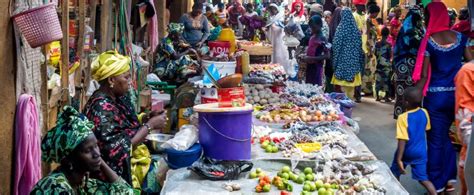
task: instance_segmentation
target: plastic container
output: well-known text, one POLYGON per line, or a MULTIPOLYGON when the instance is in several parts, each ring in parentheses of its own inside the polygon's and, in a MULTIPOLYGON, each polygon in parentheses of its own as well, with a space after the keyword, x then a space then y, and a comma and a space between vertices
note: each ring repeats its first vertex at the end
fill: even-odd
POLYGON ((54 3, 51 3, 46 5, 27 10, 17 14, 13 15, 12 18, 27 41, 29 45, 33 48, 58 40, 62 39, 63 35, 61 27, 54 3))
POLYGON ((202 148, 200 144, 196 143, 186 151, 180 151, 172 149, 165 149, 165 154, 166 152, 167 156, 165 159, 169 167, 173 169, 177 169, 190 166, 201 157, 202 152, 202 148))
POLYGON ((222 53, 229 54, 230 43, 227 41, 209 41, 208 45, 211 52, 215 54, 216 55, 222 53))
POLYGON ((213 63, 221 76, 222 77, 233 74, 235 74, 236 70, 236 61, 220 62, 216 61, 212 61, 202 60, 202 64, 204 68, 208 68, 213 63))
POLYGON ((218 106, 222 108, 227 107, 241 107, 245 106, 245 99, 244 88, 242 87, 235 87, 231 88, 218 88, 218 106))
POLYGON ((351 118, 352 114, 353 107, 356 105, 354 101, 353 101, 349 98, 343 93, 333 93, 335 92, 331 93, 330 92, 329 96, 334 102, 340 105, 341 110, 344 114, 346 117, 351 118))
POLYGON ((236 37, 234 31, 230 28, 223 28, 217 40, 220 41, 226 41, 230 43, 230 46, 229 51, 232 55, 236 50, 236 37))
POLYGON ((253 106, 251 104, 247 104, 243 107, 221 108, 218 107, 218 103, 213 103, 209 104, 202 104, 194 106, 194 111, 199 112, 199 141, 203 148, 204 156, 220 160, 251 160, 251 139, 252 117, 253 106))

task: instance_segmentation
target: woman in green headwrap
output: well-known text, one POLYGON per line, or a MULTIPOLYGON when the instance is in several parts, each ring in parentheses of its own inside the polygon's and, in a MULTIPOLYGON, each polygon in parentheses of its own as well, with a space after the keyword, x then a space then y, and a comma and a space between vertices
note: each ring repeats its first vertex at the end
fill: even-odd
MULTIPOLYGON (((127 94, 129 89, 130 81, 130 58, 119 54, 115 51, 109 51, 101 54, 93 61, 91 69, 93 78, 99 82, 100 88, 95 91, 88 101, 85 107, 84 112, 88 119, 94 123, 93 131, 98 141, 98 145, 102 154, 103 160, 120 176, 130 184, 132 184, 131 155, 132 145, 137 146, 143 142, 148 134, 153 129, 163 129, 166 123, 166 115, 164 114, 152 117, 144 117, 147 119, 146 123, 140 124, 135 111, 127 94)), ((92 175, 95 177, 105 178, 103 175, 92 175)))
POLYGON ((188 44, 182 39, 182 34, 184 29, 184 25, 180 23, 170 23, 168 26, 168 36, 161 41, 159 46, 157 50, 157 60, 154 68, 154 72, 163 80, 176 84, 181 84, 185 82, 190 77, 198 74, 199 67, 199 63, 190 56, 193 55, 199 57, 198 53, 188 44))
POLYGON ((100 151, 97 145, 97 140, 92 131, 94 125, 72 107, 66 106, 58 118, 57 125, 44 136, 41 146, 43 161, 60 163, 60 166, 54 171, 39 181, 32 190, 30 194, 38 195, 47 194, 133 194, 133 189, 122 179, 102 160, 100 151), (100 172, 105 176, 104 181, 89 178, 89 173, 100 172))

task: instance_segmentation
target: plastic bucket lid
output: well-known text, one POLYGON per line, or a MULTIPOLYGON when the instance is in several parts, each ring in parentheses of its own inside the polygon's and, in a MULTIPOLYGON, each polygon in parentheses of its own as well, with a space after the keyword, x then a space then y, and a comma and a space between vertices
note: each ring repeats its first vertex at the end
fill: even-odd
POLYGON ((200 104, 193 107, 194 111, 201 112, 215 113, 216 112, 234 112, 249 111, 253 111, 253 105, 251 104, 246 103, 244 107, 231 107, 219 108, 218 103, 209 103, 207 104, 200 104))

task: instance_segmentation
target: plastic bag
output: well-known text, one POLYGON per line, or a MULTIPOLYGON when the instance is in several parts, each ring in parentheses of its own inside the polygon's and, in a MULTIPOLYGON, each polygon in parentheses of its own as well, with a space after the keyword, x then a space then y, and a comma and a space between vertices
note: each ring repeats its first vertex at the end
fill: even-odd
MULTIPOLYGON (((290 65, 288 69, 287 73, 291 81, 292 80, 297 80, 297 71, 298 73, 297 69, 298 63, 295 57, 294 57, 291 59, 289 65, 290 63, 290 65)), ((293 57, 295 54, 295 51, 293 49, 292 53, 293 57)))
POLYGON ((198 161, 196 161, 191 167, 187 168, 192 171, 201 177, 206 179, 213 180, 233 180, 238 179, 241 173, 250 171, 253 167, 253 163, 249 161, 220 161, 208 158, 203 158, 198 161))
POLYGON ((180 129, 175 135, 174 138, 171 139, 162 144, 163 149, 164 148, 171 148, 179 151, 183 151, 188 150, 191 146, 197 142, 198 138, 198 129, 193 125, 183 125, 180 129))

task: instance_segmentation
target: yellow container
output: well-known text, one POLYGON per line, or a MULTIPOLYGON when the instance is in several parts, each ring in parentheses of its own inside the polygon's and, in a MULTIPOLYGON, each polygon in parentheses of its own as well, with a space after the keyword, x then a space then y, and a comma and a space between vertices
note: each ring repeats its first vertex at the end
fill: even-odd
POLYGON ((178 129, 179 129, 184 125, 190 124, 190 117, 193 112, 193 111, 192 107, 188 108, 180 108, 178 111, 178 129))
POLYGON ((232 54, 235 52, 236 48, 236 39, 234 31, 230 28, 223 28, 217 40, 220 41, 227 41, 230 43, 230 47, 229 51, 231 55, 232 54))
POLYGON ((313 142, 315 143, 304 143, 296 144, 296 147, 304 152, 309 153, 316 151, 319 151, 321 148, 321 143, 317 142, 313 142))

